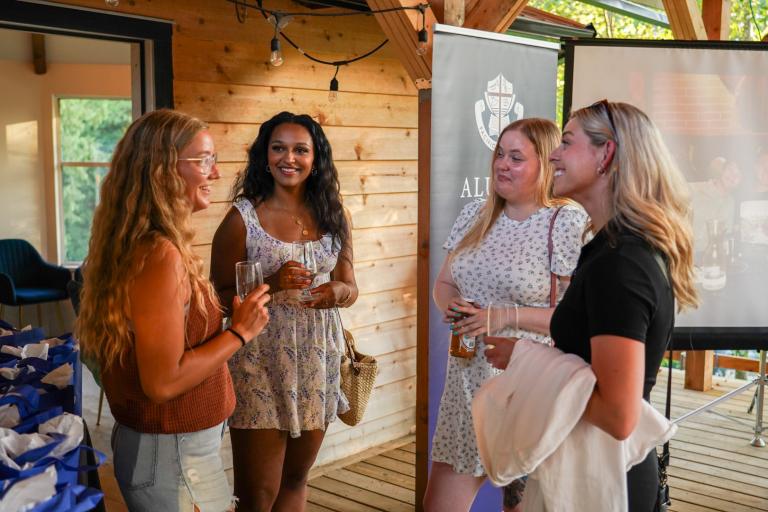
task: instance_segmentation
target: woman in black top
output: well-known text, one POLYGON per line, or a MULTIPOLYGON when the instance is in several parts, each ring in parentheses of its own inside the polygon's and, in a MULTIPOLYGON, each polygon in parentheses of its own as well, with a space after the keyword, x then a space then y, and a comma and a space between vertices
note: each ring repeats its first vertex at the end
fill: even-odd
MULTIPOLYGON (((550 329, 555 346, 567 353, 577 354, 590 363, 597 379, 595 388, 584 413, 585 419, 619 440, 629 437, 637 424, 643 399, 648 400, 673 325, 675 299, 679 308, 694 307, 698 304, 693 281, 692 231, 688 217, 689 207, 684 180, 655 127, 648 117, 633 105, 603 101, 572 113, 563 133, 561 145, 550 157, 555 166, 554 194, 572 199, 584 206, 591 219, 590 230, 595 237, 583 247, 569 287, 551 319, 550 329)), ((650 512, 654 509, 659 483, 654 451, 628 474, 629 512, 650 512)), ((509 347, 497 346, 498 360, 493 364, 507 366, 509 347)))

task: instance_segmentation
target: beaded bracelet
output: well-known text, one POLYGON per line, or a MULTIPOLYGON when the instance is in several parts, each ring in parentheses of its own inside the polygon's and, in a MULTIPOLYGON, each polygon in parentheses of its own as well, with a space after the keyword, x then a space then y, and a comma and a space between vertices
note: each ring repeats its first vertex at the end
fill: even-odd
POLYGON ((239 333, 237 331, 230 327, 229 327, 225 330, 230 332, 238 338, 242 344, 243 348, 246 344, 246 341, 244 337, 239 333))

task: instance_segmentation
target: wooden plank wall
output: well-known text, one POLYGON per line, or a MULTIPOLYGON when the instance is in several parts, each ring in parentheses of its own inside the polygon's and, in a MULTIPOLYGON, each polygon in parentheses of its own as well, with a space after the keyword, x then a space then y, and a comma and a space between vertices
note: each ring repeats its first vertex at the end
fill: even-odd
MULTIPOLYGON (((374 56, 339 70, 340 95, 335 103, 328 103, 328 85, 334 69, 310 62, 283 41, 285 63, 277 69, 267 64, 272 30, 257 11, 249 10, 245 24, 237 23, 233 5, 223 0, 134 0, 121 2, 115 11, 174 21, 173 52, 174 95, 176 108, 209 121, 222 165, 223 178, 215 184, 215 202, 208 210, 195 214, 196 250, 208 263, 212 236, 227 208, 231 180, 244 165, 246 150, 258 131, 259 123, 282 110, 311 114, 322 124, 330 140, 340 175, 344 203, 352 215, 356 274, 361 294, 355 306, 343 312, 346 327, 354 333, 361 351, 378 356, 380 374, 363 424, 350 429, 337 420, 330 428, 318 460, 320 465, 402 436, 414 431, 416 396, 416 296, 417 146, 417 92, 388 44, 374 56)), ((359 16, 338 18, 295 18, 284 31, 303 48, 327 60, 345 59, 369 50, 386 38, 372 17, 359 16)), ((294 11, 304 9, 288 0, 265 0, 264 7, 294 11)), ((68 0, 64 3, 106 10, 104 0, 68 0)))

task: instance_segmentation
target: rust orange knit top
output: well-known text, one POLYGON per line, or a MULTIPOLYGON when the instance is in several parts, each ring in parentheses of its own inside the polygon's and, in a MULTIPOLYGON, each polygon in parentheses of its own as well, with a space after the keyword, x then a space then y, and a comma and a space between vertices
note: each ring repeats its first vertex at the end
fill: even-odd
MULTIPOLYGON (((121 424, 139 432, 169 434, 199 431, 216 425, 222 422, 232 414, 235 404, 235 398, 230 374, 226 363, 193 389, 173 399, 161 404, 152 403, 142 390, 135 355, 132 351, 126 358, 126 364, 121 366, 116 365, 102 373, 102 383, 114 418, 121 424)), ((202 344, 221 331, 221 312, 209 301, 206 305, 208 312, 207 328, 203 315, 194 308, 190 308, 186 328, 187 339, 191 348, 202 344)))

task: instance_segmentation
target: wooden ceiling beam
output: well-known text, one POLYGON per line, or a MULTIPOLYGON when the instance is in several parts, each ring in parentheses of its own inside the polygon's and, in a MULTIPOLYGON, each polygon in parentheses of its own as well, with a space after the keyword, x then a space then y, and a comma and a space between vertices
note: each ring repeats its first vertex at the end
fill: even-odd
MULTIPOLYGON (((432 38, 432 27, 436 21, 435 16, 431 9, 427 9, 425 14, 426 20, 426 28, 429 35, 429 42, 427 52, 423 55, 418 55, 416 50, 418 46, 417 31, 422 28, 421 14, 415 10, 404 10, 373 14, 376 20, 395 50, 401 63, 418 88, 427 88, 431 86, 432 38)), ((368 0, 369 7, 373 10, 378 10, 402 7, 410 7, 417 6, 423 2, 419 0, 368 0)))
POLYGON ((667 14, 674 38, 680 40, 707 40, 707 34, 702 17, 697 4, 696 0, 662 0, 665 10, 667 14))
POLYGON ((466 18, 463 27, 500 33, 506 31, 527 5, 528 0, 485 0, 475 2, 467 8, 466 18))
POLYGON ((430 0, 429 4, 438 23, 441 23, 456 26, 463 26, 466 13, 470 7, 477 0, 430 0))
POLYGON ((455 26, 463 26, 465 21, 465 0, 443 0, 444 8, 444 19, 443 23, 455 26))
MULTIPOLYGON (((528 0, 432 0, 430 8, 425 12, 427 30, 430 35, 427 53, 419 56, 416 51, 418 44, 417 34, 422 25, 421 14, 414 10, 405 10, 373 14, 376 20, 394 48, 401 63, 418 88, 431 88, 432 28, 436 22, 495 32, 505 32, 516 18, 526 8, 528 0)), ((402 7, 412 7, 420 5, 423 0, 366 0, 369 6, 373 11, 402 7)))
POLYGON ((45 42, 45 35, 37 33, 31 33, 32 56, 33 64, 35 74, 41 75, 47 73, 47 64, 45 42))
POLYGON ((702 16, 708 39, 713 40, 729 40, 729 24, 731 8, 731 0, 703 0, 702 5, 702 16))

